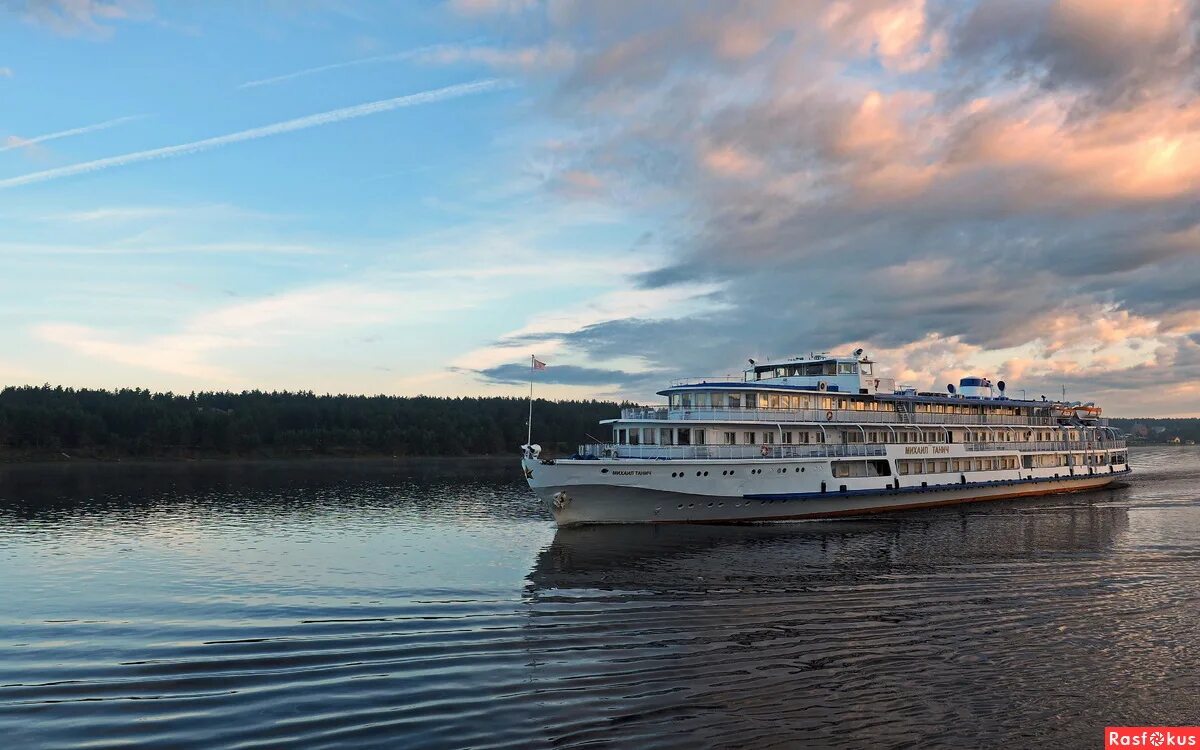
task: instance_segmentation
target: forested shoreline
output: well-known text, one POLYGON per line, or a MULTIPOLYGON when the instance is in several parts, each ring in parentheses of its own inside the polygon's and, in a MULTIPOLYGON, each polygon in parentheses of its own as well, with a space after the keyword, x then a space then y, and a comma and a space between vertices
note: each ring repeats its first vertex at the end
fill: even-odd
MULTIPOLYGON (((483 456, 515 454, 524 441, 528 402, 522 398, 328 395, 305 392, 207 392, 187 394, 157 393, 142 389, 99 390, 45 386, 7 387, 0 391, 0 460, 8 462, 45 459, 125 459, 483 456)), ((534 402, 533 435, 549 454, 569 454, 593 436, 608 437, 597 422, 618 416, 621 403, 606 401, 538 401, 534 402)), ((1112 419, 1113 426, 1145 443, 1200 440, 1200 419, 1149 419, 1112 419)))
MULTIPOLYGON (((526 439, 527 399, 498 397, 469 397, 457 398, 338 395, 320 395, 309 392, 206 392, 183 395, 135 389, 113 391, 48 387, 8 387, 0 391, 0 460, 13 461, 64 458, 116 459, 121 458, 250 458, 458 456, 515 455, 526 439)), ((619 416, 620 403, 600 401, 550 401, 534 400, 533 438, 551 452, 570 453, 599 432, 598 420, 619 416)))

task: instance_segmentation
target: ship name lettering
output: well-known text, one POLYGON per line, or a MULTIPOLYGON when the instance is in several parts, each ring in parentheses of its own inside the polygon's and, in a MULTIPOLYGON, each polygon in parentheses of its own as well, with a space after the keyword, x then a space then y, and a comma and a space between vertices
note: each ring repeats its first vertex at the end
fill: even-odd
POLYGON ((905 448, 905 455, 926 454, 932 453, 935 454, 947 454, 951 451, 948 446, 933 446, 931 451, 931 446, 911 446, 905 448))
POLYGON ((647 476, 651 474, 651 471, 631 470, 614 470, 611 474, 621 476, 647 476))

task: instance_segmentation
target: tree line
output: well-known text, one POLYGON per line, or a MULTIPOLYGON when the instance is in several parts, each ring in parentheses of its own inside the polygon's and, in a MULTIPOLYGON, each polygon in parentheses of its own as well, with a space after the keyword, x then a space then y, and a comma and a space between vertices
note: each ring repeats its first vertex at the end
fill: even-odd
MULTIPOLYGON (((13 458, 63 454, 85 457, 218 457, 514 455, 526 440, 527 399, 492 397, 455 398, 339 395, 320 395, 310 392, 205 392, 183 395, 138 389, 100 390, 44 386, 8 387, 0 391, 0 451, 13 458)), ((533 402, 533 436, 549 453, 573 453, 578 445, 601 433, 597 421, 619 416, 620 403, 601 401, 538 401, 533 402)))

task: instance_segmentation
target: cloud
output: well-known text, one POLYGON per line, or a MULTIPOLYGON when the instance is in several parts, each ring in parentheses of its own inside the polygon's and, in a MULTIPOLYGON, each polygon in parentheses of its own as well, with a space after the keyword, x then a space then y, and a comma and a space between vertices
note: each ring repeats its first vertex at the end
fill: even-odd
POLYGON ((245 382, 245 373, 221 361, 240 351, 264 352, 283 349, 290 342, 319 340, 324 336, 334 335, 340 339, 349 331, 376 325, 410 323, 432 324, 451 311, 469 309, 486 299, 486 295, 469 295, 458 285, 419 283, 414 279, 377 279, 370 281, 347 281, 293 289, 243 302, 228 304, 187 316, 173 332, 151 335, 126 333, 70 323, 46 322, 31 327, 32 336, 94 359, 187 378, 194 382, 228 386, 245 382))
POLYGON ((145 115, 134 115, 116 118, 93 124, 31 137, 7 136, 4 145, 0 145, 0 152, 32 146, 40 143, 89 133, 107 129, 123 124, 143 119, 145 115))
POLYGON ((9 67, 0 67, 0 78, 11 78, 15 76, 13 69, 9 67))
MULTIPOLYGON (((1200 141, 1199 8, 1182 0, 1154 0, 1146 4, 1076 0, 988 0, 966 5, 904 0, 769 0, 753 4, 613 2, 474 8, 462 14, 472 31, 514 29, 511 49, 559 47, 575 51, 561 72, 529 71, 528 84, 542 115, 559 126, 558 143, 544 183, 555 195, 605 202, 673 239, 658 267, 637 280, 643 290, 664 292, 692 284, 717 284, 716 304, 671 317, 635 311, 596 320, 567 321, 535 335, 560 347, 561 362, 617 372, 671 371, 689 374, 734 369, 747 356, 789 354, 861 344, 895 358, 895 371, 935 383, 970 366, 992 374, 1006 366, 1038 388, 1067 371, 1081 383, 1091 377, 1124 409, 1157 402, 1111 375, 1190 353, 1200 329, 1200 141)), ((1160 371, 1165 384, 1182 382, 1187 369, 1160 371)))
POLYGON ((69 36, 88 34, 95 36, 106 36, 112 33, 112 24, 120 21, 145 20, 154 16, 153 4, 147 0, 4 0, 0 4, 0 9, 6 9, 19 15, 27 21, 46 27, 57 33, 69 36))
POLYGON ((193 154, 223 146, 331 124, 406 107, 436 102, 458 97, 500 89, 507 85, 504 81, 488 79, 347 107, 188 143, 136 152, 28 174, 0 180, 0 188, 10 188, 94 172, 137 163, 193 154))
MULTIPOLYGON (((644 380, 649 383, 661 381, 662 373, 632 373, 623 371, 567 365, 549 366, 535 375, 535 382, 563 385, 610 386, 619 385, 626 385, 635 380, 644 380)), ((478 374, 497 383, 517 384, 529 383, 530 373, 528 361, 523 363, 510 363, 480 370, 478 374)))
POLYGON ((537 0, 450 0, 450 6, 454 12, 467 16, 474 16, 508 14, 514 14, 533 9, 538 5, 537 0))
POLYGON ((505 48, 476 45, 441 45, 422 49, 413 54, 413 58, 421 62, 439 64, 477 63, 503 70, 544 71, 565 69, 575 60, 575 51, 570 47, 562 44, 552 43, 544 46, 530 46, 514 48, 505 48))

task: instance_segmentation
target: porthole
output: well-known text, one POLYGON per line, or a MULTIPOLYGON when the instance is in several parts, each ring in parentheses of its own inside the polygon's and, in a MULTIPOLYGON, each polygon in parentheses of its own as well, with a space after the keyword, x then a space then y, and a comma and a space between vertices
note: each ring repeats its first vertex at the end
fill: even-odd
POLYGON ((709 474, 709 472, 708 471, 704 471, 703 474, 703 476, 707 477, 709 474))
POLYGON ((699 471, 697 471, 696 474, 697 477, 699 477, 701 476, 701 472, 699 471))
POLYGON ((731 469, 729 472, 730 475, 733 475, 735 472, 736 471, 731 469))
POLYGON ((723 477, 724 476, 728 474, 727 470, 723 470, 722 473, 723 477))
POLYGON ((688 508, 695 508, 694 503, 689 503, 688 506, 688 508))
POLYGON ((678 504, 677 508, 681 510, 684 508, 683 504, 678 504))
POLYGON ((806 468, 802 467, 800 469, 801 472, 804 472, 806 468))
POLYGON ((724 507, 724 503, 723 502, 719 502, 721 503, 718 503, 718 507, 724 507))
POLYGON ((714 504, 715 503, 709 502, 708 505, 709 508, 712 508, 714 504))
POLYGON ((677 473, 673 471, 671 475, 673 478, 677 476, 677 473))
POLYGON ((609 470, 606 468, 602 468, 601 471, 602 475, 604 473, 608 473, 609 470))

